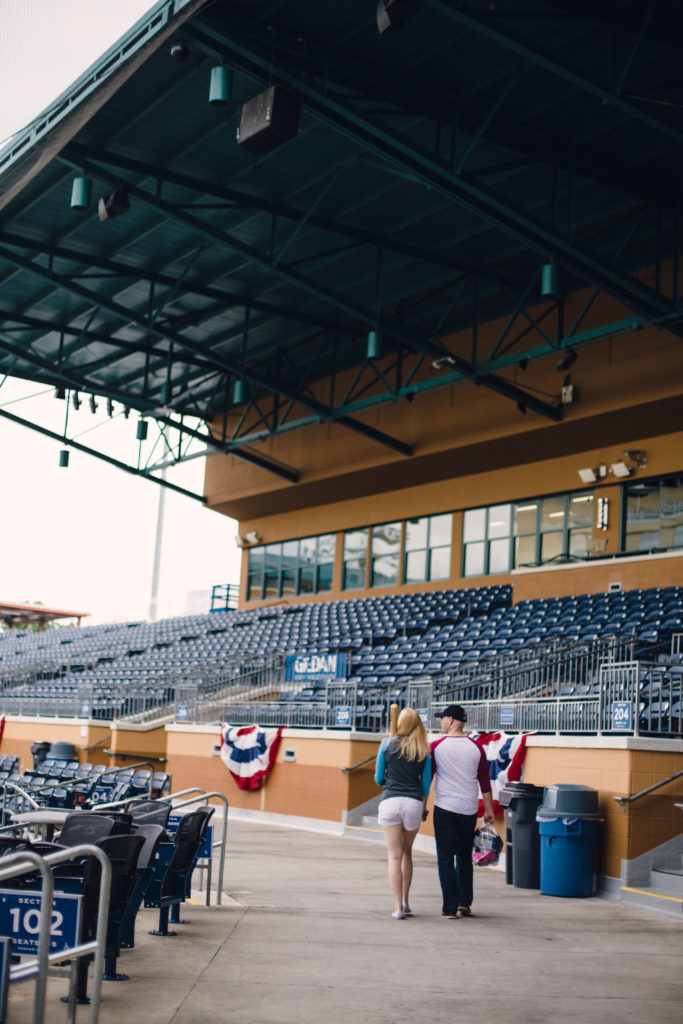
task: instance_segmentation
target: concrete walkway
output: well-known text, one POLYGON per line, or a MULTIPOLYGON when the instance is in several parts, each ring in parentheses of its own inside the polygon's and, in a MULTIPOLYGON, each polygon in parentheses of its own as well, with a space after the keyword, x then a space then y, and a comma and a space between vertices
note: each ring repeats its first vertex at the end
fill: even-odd
MULTIPOLYGON (((341 838, 243 821, 230 821, 224 907, 185 906, 177 937, 164 939, 147 935, 158 919, 154 911, 142 911, 136 929, 137 949, 122 953, 118 969, 131 975, 129 982, 104 982, 101 1024, 211 1024, 222 1019, 232 1024, 384 1024, 415 1021, 522 1024, 575 1021, 584 1024, 680 1024, 683 1014, 683 928, 677 920, 602 899, 559 899, 507 886, 502 871, 475 869, 475 917, 453 921, 440 918, 440 897, 434 856, 416 853, 411 919, 393 921, 383 844, 357 839, 341 838)), ((11 987, 8 1024, 23 1024, 31 1020, 32 984, 11 987)), ((67 1018, 58 996, 66 992, 66 980, 50 979, 45 1020, 55 1024, 67 1018)), ((88 1022, 88 1008, 78 1007, 77 1021, 88 1022)))

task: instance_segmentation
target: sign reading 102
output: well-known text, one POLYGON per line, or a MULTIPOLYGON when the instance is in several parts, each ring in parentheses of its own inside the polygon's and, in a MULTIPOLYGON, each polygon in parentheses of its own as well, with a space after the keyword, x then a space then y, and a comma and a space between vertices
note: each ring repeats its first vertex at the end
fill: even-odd
MULTIPOLYGON (((20 955, 37 953, 41 910, 41 893, 34 894, 23 890, 4 890, 0 891, 0 935, 13 939, 13 951, 20 955)), ((50 952, 61 952, 77 945, 80 927, 81 897, 74 894, 55 894, 52 912, 50 944, 50 952)))

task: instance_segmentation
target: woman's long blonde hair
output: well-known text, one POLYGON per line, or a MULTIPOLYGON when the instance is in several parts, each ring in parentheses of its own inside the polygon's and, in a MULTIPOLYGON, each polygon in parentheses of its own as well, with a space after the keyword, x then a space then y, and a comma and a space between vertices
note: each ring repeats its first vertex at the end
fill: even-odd
POLYGON ((405 707, 399 714, 396 732, 392 738, 398 741, 397 745, 398 751, 403 758, 409 761, 424 761, 429 754, 429 748, 427 732, 422 720, 416 710, 410 707, 405 707))

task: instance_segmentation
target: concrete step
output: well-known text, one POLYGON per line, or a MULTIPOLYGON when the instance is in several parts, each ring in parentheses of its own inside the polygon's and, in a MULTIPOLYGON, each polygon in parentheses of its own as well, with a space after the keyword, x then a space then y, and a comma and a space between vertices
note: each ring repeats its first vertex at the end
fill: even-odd
POLYGON ((683 869, 679 868, 659 867, 650 871, 650 884, 653 889, 668 895, 678 896, 683 898, 683 869))
POLYGON ((625 886, 620 889, 622 902, 628 904, 655 911, 671 916, 683 919, 683 897, 670 895, 659 891, 652 887, 647 886, 637 887, 625 886))
POLYGON ((348 837, 365 839, 375 841, 384 842, 384 834, 382 829, 377 825, 373 826, 365 825, 347 825, 344 826, 343 835, 348 837))
POLYGON ((378 817, 375 815, 364 815, 361 820, 361 826, 366 828, 379 829, 381 832, 381 827, 378 822, 378 817))

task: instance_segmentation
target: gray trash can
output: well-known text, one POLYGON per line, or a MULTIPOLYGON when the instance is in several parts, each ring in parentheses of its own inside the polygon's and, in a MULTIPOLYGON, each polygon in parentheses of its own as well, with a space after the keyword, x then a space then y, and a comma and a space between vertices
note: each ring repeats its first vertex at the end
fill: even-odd
POLYGON ((598 791, 587 786, 564 784, 556 784, 546 788, 543 804, 538 808, 537 815, 540 837, 540 887, 543 894, 565 897, 584 897, 594 895, 598 840, 601 818, 598 802, 598 791))
POLYGON ((506 882, 520 888, 538 889, 540 885, 540 842, 536 814, 544 795, 544 788, 521 782, 508 782, 500 791, 498 799, 501 806, 505 807, 505 859, 506 882))

